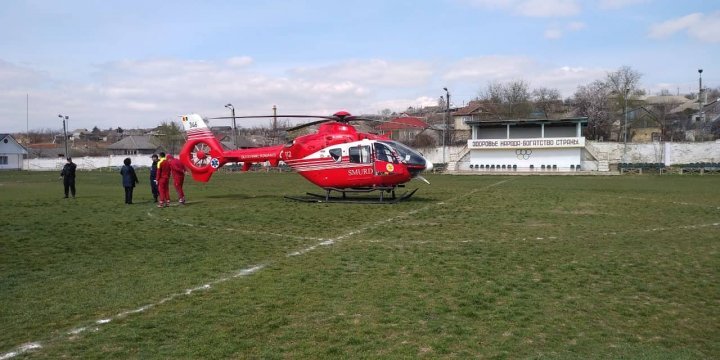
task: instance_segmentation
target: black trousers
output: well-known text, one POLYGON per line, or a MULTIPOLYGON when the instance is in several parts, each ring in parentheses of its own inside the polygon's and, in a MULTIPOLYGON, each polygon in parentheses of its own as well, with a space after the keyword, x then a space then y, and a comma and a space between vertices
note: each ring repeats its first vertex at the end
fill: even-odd
POLYGON ((150 181, 151 191, 154 199, 156 202, 159 195, 159 192, 157 184, 155 181, 151 179, 150 181))
POLYGON ((64 192, 66 199, 70 193, 74 198, 76 193, 75 183, 75 179, 73 178, 64 177, 63 180, 64 188, 64 192))
POLYGON ((134 187, 124 187, 125 191, 125 203, 128 204, 132 204, 132 199, 134 187))

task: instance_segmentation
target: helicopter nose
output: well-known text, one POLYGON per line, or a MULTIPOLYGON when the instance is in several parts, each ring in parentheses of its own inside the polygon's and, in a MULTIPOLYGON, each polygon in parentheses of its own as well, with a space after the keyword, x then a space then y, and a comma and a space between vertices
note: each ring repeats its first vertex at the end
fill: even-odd
POLYGON ((429 161, 426 158, 425 163, 425 171, 431 171, 433 168, 433 163, 429 161))

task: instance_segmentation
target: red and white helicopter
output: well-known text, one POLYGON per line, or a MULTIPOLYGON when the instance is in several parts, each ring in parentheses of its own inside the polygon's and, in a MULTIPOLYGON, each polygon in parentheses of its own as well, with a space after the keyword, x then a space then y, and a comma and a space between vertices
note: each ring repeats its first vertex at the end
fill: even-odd
MULTIPOLYGON (((249 170, 253 163, 269 162, 270 166, 277 166, 282 162, 311 182, 325 190, 325 195, 308 194, 311 198, 287 197, 296 200, 318 202, 343 202, 362 201, 357 198, 347 197, 347 193, 379 191, 380 197, 371 202, 395 202, 411 197, 416 189, 397 198, 394 191, 415 177, 423 180, 421 173, 432 169, 433 165, 418 152, 400 143, 379 135, 359 132, 348 122, 356 120, 370 120, 353 117, 349 112, 341 111, 329 116, 276 115, 279 117, 321 118, 315 121, 286 130, 291 131, 308 126, 320 124, 317 132, 297 137, 287 144, 266 147, 225 151, 199 114, 182 115, 182 123, 187 134, 187 140, 179 155, 181 160, 190 171, 196 181, 207 182, 215 171, 227 163, 243 163, 243 171, 249 170), (339 192, 343 197, 331 197, 331 191, 339 192), (384 199, 384 193, 392 194, 390 200, 384 199)), ((264 118, 272 116, 240 116, 234 118, 264 118)), ((213 119, 231 119, 234 117, 219 117, 213 119)))

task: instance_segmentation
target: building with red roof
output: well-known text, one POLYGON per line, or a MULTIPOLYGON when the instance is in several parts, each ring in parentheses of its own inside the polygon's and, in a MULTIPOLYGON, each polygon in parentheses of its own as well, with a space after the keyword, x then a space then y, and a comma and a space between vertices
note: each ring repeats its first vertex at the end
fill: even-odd
POLYGON ((378 134, 384 135, 392 139, 405 143, 413 143, 418 135, 422 133, 431 126, 420 118, 411 116, 400 116, 402 117, 395 118, 387 122, 384 122, 375 128, 380 133, 378 134))

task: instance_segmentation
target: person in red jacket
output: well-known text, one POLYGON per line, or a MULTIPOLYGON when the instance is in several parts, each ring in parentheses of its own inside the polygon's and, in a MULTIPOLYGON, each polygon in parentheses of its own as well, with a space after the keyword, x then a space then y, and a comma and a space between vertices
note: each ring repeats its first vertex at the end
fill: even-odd
POLYGON ((185 167, 183 163, 179 159, 175 158, 171 155, 168 155, 166 161, 169 162, 170 167, 173 180, 173 184, 178 196, 180 205, 185 203, 185 196, 183 188, 184 181, 185 175, 185 167))
POLYGON ((157 206, 161 208, 169 206, 170 201, 169 196, 169 183, 171 172, 171 167, 169 162, 168 162, 164 152, 160 152, 160 159, 157 164, 157 169, 156 180, 158 184, 159 197, 159 201, 157 206))

